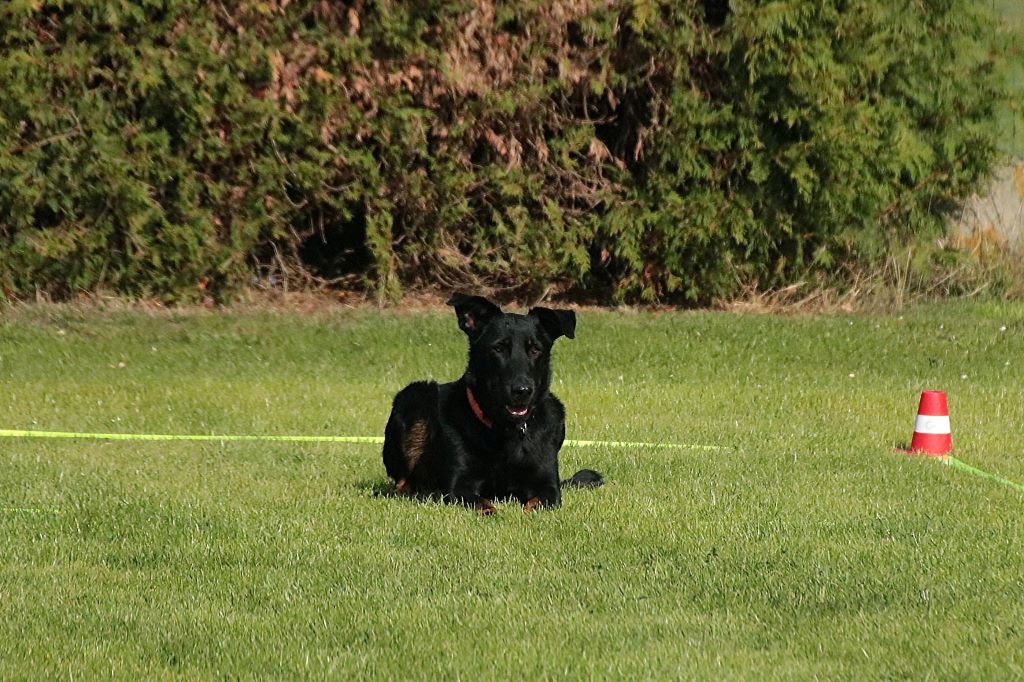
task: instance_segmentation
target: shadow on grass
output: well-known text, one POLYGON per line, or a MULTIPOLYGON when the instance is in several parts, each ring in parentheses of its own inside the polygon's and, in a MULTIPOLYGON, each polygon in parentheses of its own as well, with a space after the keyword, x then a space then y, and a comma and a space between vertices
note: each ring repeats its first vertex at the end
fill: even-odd
POLYGON ((472 504, 463 504, 455 502, 446 502, 439 494, 428 494, 404 492, 396 492, 394 483, 389 480, 363 480, 355 483, 353 487, 364 495, 376 499, 393 499, 412 504, 435 504, 444 503, 452 507, 461 507, 469 509, 476 509, 476 512, 482 516, 492 516, 496 511, 494 503, 502 505, 519 504, 512 498, 503 498, 489 502, 483 512, 478 508, 474 508, 472 504))
POLYGON ((436 502, 440 500, 439 496, 396 491, 394 482, 387 480, 373 479, 375 480, 363 480, 355 483, 353 487, 361 493, 366 496, 378 499, 393 499, 419 503, 436 502))
POLYGON ((375 479, 373 480, 363 480, 355 483, 353 487, 365 495, 376 498, 392 498, 401 499, 409 496, 396 493, 394 483, 389 480, 383 480, 375 479))

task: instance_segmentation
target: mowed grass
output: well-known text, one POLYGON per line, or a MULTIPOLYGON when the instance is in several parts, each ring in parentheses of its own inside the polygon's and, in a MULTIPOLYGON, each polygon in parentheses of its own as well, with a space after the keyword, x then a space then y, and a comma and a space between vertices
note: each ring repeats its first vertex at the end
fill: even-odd
MULTIPOLYGON (((562 509, 528 515, 508 503, 491 519, 461 508, 388 497, 378 446, 280 443, 142 443, 0 439, 0 678, 306 677, 419 679, 686 678, 1010 678, 1024 676, 1024 495, 1011 488, 891 449, 910 438, 920 390, 948 390, 957 455, 969 464, 1024 482, 1024 306, 994 303, 934 305, 890 315, 750 316, 711 313, 580 312, 577 339, 556 346, 554 389, 567 405, 569 438, 717 445, 722 449, 563 449, 563 474, 585 465, 603 471, 609 483, 595 491, 569 491, 562 509)), ((0 428, 149 433, 379 435, 395 391, 413 379, 458 377, 466 346, 451 314, 342 311, 313 314, 107 312, 45 307, 8 311, 0 324, 0 428)))

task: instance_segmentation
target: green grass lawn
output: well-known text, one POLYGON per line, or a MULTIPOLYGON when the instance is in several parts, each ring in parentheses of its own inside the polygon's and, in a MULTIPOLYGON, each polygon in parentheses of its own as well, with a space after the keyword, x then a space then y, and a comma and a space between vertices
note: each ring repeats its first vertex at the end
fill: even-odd
MULTIPOLYGON (((0 439, 0 678, 275 677, 434 679, 661 678, 1008 678, 1024 676, 1024 496, 1012 488, 890 449, 910 438, 920 390, 948 390, 956 453, 964 462, 1024 482, 1024 305, 975 303, 928 306, 893 315, 747 316, 718 313, 580 313, 577 339, 556 346, 554 389, 567 405, 569 438, 716 444, 723 450, 565 449, 563 474, 585 465, 603 471, 609 483, 597 491, 568 491, 562 509, 529 515, 506 503, 495 518, 479 518, 466 509, 381 496, 385 478, 378 446, 269 443, 134 443, 0 439)), ((450 314, 338 311, 302 317, 275 313, 148 313, 44 307, 8 311, 0 322, 0 428, 209 434, 381 434, 393 393, 414 378, 454 379, 464 366, 464 339, 450 314)))

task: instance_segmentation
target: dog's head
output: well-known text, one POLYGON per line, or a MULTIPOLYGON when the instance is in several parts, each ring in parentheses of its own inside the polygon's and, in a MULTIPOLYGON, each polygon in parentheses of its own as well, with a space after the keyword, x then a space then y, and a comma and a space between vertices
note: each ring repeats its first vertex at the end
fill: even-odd
POLYGON ((548 392, 550 384, 550 352, 555 340, 562 336, 574 338, 576 318, 573 311, 534 307, 525 315, 504 313, 498 306, 483 297, 454 294, 447 303, 455 308, 459 326, 469 339, 470 346, 466 380, 485 414, 496 423, 523 425, 529 417, 530 412, 548 392))

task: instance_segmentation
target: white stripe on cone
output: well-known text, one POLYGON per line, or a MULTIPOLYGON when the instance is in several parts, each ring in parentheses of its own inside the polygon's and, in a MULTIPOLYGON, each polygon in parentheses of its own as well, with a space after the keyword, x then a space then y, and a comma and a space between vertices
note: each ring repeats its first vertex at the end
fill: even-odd
POLYGON ((916 417, 914 430, 916 433, 929 434, 950 434, 951 432, 949 416, 924 415, 920 414, 916 417))

